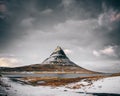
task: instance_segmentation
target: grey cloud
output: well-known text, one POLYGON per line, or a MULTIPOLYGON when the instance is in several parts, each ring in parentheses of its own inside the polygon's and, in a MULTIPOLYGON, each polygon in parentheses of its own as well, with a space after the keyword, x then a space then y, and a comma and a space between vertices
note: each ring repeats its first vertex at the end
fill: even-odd
POLYGON ((41 14, 46 15, 48 15, 52 13, 54 11, 51 9, 46 9, 42 11, 41 14))
MULTIPOLYGON (((101 30, 104 32, 106 32, 105 36, 106 34, 106 42, 105 46, 117 46, 115 50, 116 58, 119 59, 120 57, 119 53, 120 49, 119 51, 120 45, 120 38, 119 40, 120 35, 119 30, 120 32, 120 26, 119 28, 120 24, 120 16, 119 18, 120 11, 118 10, 113 10, 112 8, 108 9, 106 8, 105 12, 102 13, 99 18, 99 23, 101 27, 101 30), (103 30, 104 29, 106 30, 103 30)), ((114 58, 113 56, 112 60, 114 58)))
POLYGON ((113 10, 112 8, 110 9, 109 9, 101 14, 99 17, 99 21, 98 21, 101 27, 102 26, 108 28, 108 30, 113 30, 119 26, 120 25, 116 25, 119 24, 120 20, 120 12, 116 10, 113 10))

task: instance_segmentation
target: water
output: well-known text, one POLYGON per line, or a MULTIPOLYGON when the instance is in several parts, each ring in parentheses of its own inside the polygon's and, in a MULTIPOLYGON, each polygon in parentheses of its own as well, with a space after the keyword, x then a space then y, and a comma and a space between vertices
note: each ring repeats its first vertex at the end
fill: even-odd
POLYGON ((3 76, 12 78, 16 78, 27 77, 52 77, 65 78, 72 78, 83 77, 92 76, 105 75, 110 75, 108 74, 80 74, 76 73, 78 74, 72 73, 67 74, 69 73, 65 74, 61 74, 53 73, 45 73, 41 74, 31 73, 27 74, 29 73, 21 73, 19 74, 4 74, 3 76))

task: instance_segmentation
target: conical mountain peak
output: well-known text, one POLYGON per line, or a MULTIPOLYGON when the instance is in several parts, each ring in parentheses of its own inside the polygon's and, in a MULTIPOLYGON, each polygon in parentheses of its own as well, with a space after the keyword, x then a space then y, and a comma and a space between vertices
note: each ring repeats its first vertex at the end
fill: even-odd
POLYGON ((57 46, 57 47, 50 56, 50 57, 46 59, 41 63, 44 64, 51 64, 64 65, 76 66, 76 64, 75 64, 71 61, 69 59, 66 55, 63 50, 60 46, 57 46))
POLYGON ((60 46, 57 46, 57 47, 50 56, 65 56, 67 59, 67 57, 63 50, 60 46))

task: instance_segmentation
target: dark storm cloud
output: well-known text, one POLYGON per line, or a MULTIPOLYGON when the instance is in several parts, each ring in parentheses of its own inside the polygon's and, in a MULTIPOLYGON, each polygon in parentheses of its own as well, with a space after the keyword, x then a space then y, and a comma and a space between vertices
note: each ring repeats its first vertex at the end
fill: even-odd
MULTIPOLYGON (((23 32, 25 27, 24 26, 20 26, 20 22, 25 19, 30 18, 34 18, 33 23, 32 21, 33 26, 31 27, 36 28, 46 29, 46 27, 44 27, 44 25, 49 26, 49 21, 52 25, 53 24, 60 22, 63 22, 67 17, 81 19, 91 18, 89 17, 93 18, 99 15, 99 13, 101 10, 101 5, 102 1, 100 0, 99 0, 96 2, 95 0, 91 0, 91 2, 90 2, 86 0, 75 0, 75 2, 70 1, 65 0, 52 0, 53 1, 45 0, 29 0, 29 2, 26 0, 19 0, 21 1, 15 0, 1 0, 2 4, 3 4, 7 7, 6 8, 8 15, 5 14, 5 12, 2 12, 2 16, 6 16, 8 18, 1 18, 0 21, 1 37, 0 41, 2 42, 6 42, 2 45, 7 44, 5 45, 9 44, 10 41, 22 36, 23 34, 24 36, 24 32, 23 32), (54 11, 51 15, 46 16, 41 14, 42 11, 47 10, 47 9, 51 10, 55 10, 54 11), (65 4, 63 6, 62 3, 60 3, 64 1, 65 4), (68 3, 69 1, 73 2, 72 3, 68 3), (82 15, 84 16, 79 16, 82 15)), ((106 2, 108 0, 102 0, 106 2)), ((110 2, 109 6, 111 4, 110 2)), ((49 10, 48 12, 50 12, 49 10)))
MULTIPOLYGON (((96 3, 96 0, 90 0, 92 1, 86 0, 51 0, 53 1, 45 0, 29 0, 29 2, 26 0, 19 0, 21 1, 15 0, 1 0, 2 4, 3 4, 6 6, 7 14, 9 15, 3 14, 2 15, 7 17, 5 18, 0 18, 0 30, 1 33, 0 38, 1 43, 3 46, 4 48, 4 44, 7 45, 13 40, 16 40, 16 38, 19 38, 25 35, 27 33, 25 33, 28 28, 31 27, 35 29, 47 30, 48 28, 45 27, 49 27, 49 28, 55 24, 64 22, 64 20, 70 19, 70 18, 78 20, 81 20, 98 18, 100 14, 107 10, 108 12, 111 7, 114 11, 115 9, 116 14, 116 18, 119 17, 117 14, 119 14, 119 8, 120 10, 119 3, 120 1, 116 0, 117 1, 111 0, 98 0, 96 3), (104 7, 104 11, 103 9, 104 7)), ((109 30, 112 31, 106 35, 108 35, 108 38, 112 38, 110 42, 112 42, 116 44, 119 43, 119 27, 118 27, 115 26, 119 26, 119 20, 107 26, 108 27, 110 26, 116 27, 115 29, 113 30, 109 30)), ((98 32, 98 30, 103 31, 110 31, 107 29, 106 28, 106 24, 104 29, 104 23, 103 26, 100 28, 96 29, 98 32)), ((111 19, 109 18, 107 18, 107 19, 111 19)), ((104 15, 103 17, 105 17, 106 18, 104 15)))
POLYGON ((25 32, 24 26, 22 26, 20 25, 21 21, 27 18, 33 18, 36 20, 33 23, 33 25, 37 26, 38 23, 42 25, 40 26, 43 26, 43 24, 41 24, 41 22, 46 24, 47 20, 45 20, 46 19, 48 18, 46 16, 44 20, 43 22, 43 20, 44 16, 40 16, 40 14, 39 13, 44 10, 48 8, 55 8, 56 2, 59 2, 56 0, 54 2, 50 2, 47 0, 29 0, 29 2, 26 0, 0 0, 0 45, 4 47, 2 48, 8 47, 4 45, 9 45, 14 39, 15 41, 17 37, 18 38, 24 35, 25 34, 24 30, 25 32), (34 23, 35 22, 37 23, 34 23))

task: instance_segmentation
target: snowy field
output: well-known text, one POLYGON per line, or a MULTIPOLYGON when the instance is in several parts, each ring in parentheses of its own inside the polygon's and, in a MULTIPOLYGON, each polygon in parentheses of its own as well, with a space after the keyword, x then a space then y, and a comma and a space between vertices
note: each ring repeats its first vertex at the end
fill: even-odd
MULTIPOLYGON (((6 91, 8 95, 6 96, 97 96, 99 95, 85 94, 88 93, 112 93, 119 94, 119 95, 116 96, 119 96, 120 95, 120 84, 119 86, 120 82, 120 76, 118 77, 113 77, 105 78, 100 80, 94 81, 92 85, 88 86, 85 86, 88 85, 88 82, 84 81, 84 80, 79 82, 70 84, 65 86, 58 87, 54 87, 38 86, 25 85, 18 82, 14 82, 7 78, 2 78, 2 81, 10 87, 6 88, 0 88, 6 91), (70 89, 74 86, 80 85, 79 84, 86 85, 84 86, 77 89, 70 89)), ((110 95, 102 95, 105 96, 112 96, 110 95)), ((115 95, 111 95, 114 96, 115 96, 115 95)), ((100 96, 102 96, 101 94, 100 96)))

